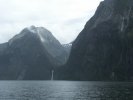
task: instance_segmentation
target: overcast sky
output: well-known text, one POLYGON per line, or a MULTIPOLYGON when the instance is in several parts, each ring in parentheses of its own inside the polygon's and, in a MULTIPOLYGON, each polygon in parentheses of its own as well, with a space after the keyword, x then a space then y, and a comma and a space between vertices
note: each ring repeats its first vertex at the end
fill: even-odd
POLYGON ((16 34, 18 34, 23 28, 28 27, 32 25, 45 27, 46 28, 51 31, 54 36, 62 43, 68 43, 74 40, 79 33, 83 28, 85 24, 90 18, 94 13, 101 0, 0 0, 0 43, 6 42, 16 34))

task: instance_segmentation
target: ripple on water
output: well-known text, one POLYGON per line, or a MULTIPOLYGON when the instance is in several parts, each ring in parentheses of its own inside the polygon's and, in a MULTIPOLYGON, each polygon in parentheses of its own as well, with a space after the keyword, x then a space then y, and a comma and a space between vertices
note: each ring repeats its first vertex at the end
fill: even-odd
POLYGON ((0 81, 0 100, 133 100, 133 83, 116 82, 91 82, 69 81, 0 81))

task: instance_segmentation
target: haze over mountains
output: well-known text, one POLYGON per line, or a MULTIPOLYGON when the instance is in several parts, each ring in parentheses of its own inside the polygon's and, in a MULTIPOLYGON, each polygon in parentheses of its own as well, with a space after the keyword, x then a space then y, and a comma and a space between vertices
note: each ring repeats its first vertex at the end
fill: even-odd
POLYGON ((133 80, 133 0, 104 0, 99 5, 95 14, 86 24, 83 30, 78 36, 75 41, 72 42, 72 44, 61 45, 52 35, 47 29, 40 27, 36 27, 32 26, 29 28, 25 28, 21 33, 17 35, 8 42, 0 45, 0 78, 3 79, 50 79, 51 75, 51 71, 54 69, 55 70, 54 79, 61 80, 90 80, 95 81, 93 80, 112 81, 129 81, 133 80), (69 55, 70 52, 70 57, 69 55))

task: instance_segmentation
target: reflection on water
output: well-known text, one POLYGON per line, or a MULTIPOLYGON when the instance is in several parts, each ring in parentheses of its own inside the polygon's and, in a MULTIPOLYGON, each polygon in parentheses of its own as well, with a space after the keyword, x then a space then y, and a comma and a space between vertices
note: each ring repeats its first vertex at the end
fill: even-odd
POLYGON ((133 83, 124 83, 120 82, 116 83, 106 82, 81 82, 75 81, 77 82, 69 81, 0 81, 0 100, 133 100, 133 83))

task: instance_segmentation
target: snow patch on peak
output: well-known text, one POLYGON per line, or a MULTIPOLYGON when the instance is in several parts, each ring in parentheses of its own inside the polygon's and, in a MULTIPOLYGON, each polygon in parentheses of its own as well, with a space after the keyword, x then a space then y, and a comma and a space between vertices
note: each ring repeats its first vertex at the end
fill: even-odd
POLYGON ((33 26, 31 26, 27 28, 30 32, 34 33, 38 32, 37 31, 36 27, 32 25, 33 26))
POLYGON ((46 43, 47 41, 47 43, 54 40, 54 38, 51 32, 46 29, 43 27, 37 27, 37 34, 42 42, 44 43, 45 42, 46 43))
POLYGON ((67 43, 69 44, 61 44, 65 47, 73 46, 72 45, 72 43, 67 43))
POLYGON ((42 43, 43 41, 43 43, 47 41, 43 38, 43 37, 39 29, 37 29, 37 32, 39 37, 42 43))
POLYGON ((43 42, 43 43, 47 41, 45 39, 47 36, 46 35, 48 30, 44 29, 46 28, 40 27, 36 27, 32 25, 33 26, 28 27, 27 29, 31 32, 35 34, 40 38, 41 42, 43 42), (44 34, 46 37, 44 38, 44 34))

